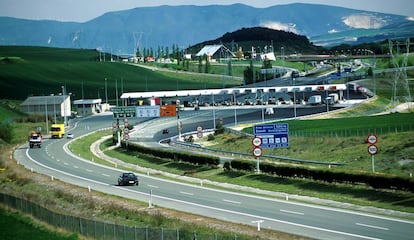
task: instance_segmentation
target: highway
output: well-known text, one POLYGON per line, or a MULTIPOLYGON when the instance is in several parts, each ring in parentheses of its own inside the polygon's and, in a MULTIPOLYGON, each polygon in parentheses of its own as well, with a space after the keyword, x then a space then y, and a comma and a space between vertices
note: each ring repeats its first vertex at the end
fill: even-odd
MULTIPOLYGON (((71 139, 46 139, 41 149, 30 149, 26 146, 19 147, 14 153, 14 157, 28 169, 50 176, 52 181, 57 179, 96 191, 117 195, 146 202, 155 207, 159 206, 242 224, 257 226, 257 222, 261 221, 261 228, 270 229, 320 239, 412 239, 414 222, 351 211, 294 202, 286 200, 280 200, 268 197, 260 197, 248 194, 213 189, 199 185, 193 185, 160 179, 143 174, 139 174, 140 186, 116 187, 117 177, 122 172, 118 169, 100 165, 81 159, 68 151, 67 146, 71 139)), ((77 137, 87 134, 99 129, 111 127, 113 120, 112 115, 103 114, 74 122, 71 131, 77 137)), ((144 138, 158 139, 165 136, 161 135, 162 128, 171 128, 170 135, 174 133, 177 119, 165 119, 161 118, 150 120, 151 126, 146 125, 145 118, 134 122, 144 138)), ((185 111, 180 113, 180 119, 183 123, 184 131, 194 131, 194 126, 201 124, 206 128, 212 127, 213 112, 208 110, 202 111, 185 111)), ((241 110, 237 117, 239 122, 253 120, 260 121, 262 117, 261 110, 241 110)), ((217 111, 213 114, 218 118, 222 117, 225 124, 231 124, 234 119, 233 111, 217 111)), ((293 110, 285 110, 287 115, 291 116, 293 110)), ((283 117, 280 110, 278 117, 283 117)))

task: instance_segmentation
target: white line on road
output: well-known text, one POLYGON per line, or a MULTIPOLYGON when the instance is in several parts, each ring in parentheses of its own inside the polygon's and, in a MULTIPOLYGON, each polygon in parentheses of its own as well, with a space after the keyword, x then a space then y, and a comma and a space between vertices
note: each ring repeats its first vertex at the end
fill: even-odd
POLYGON ((363 226, 363 227, 367 227, 377 229, 384 230, 388 231, 390 229, 386 228, 377 226, 365 224, 360 223, 356 223, 356 225, 363 226))
POLYGON ((93 172, 93 170, 87 169, 86 170, 86 171, 91 172, 93 172))
POLYGON ((189 195, 193 196, 195 194, 192 193, 180 191, 180 193, 185 195, 189 195))
POLYGON ((236 204, 241 204, 241 202, 235 201, 224 199, 222 201, 236 204))
POLYGON ((289 213, 299 215, 304 215, 304 213, 292 211, 281 209, 280 208, 280 212, 289 213))
POLYGON ((77 168, 78 170, 79 167, 75 165, 74 164, 74 168, 77 168))
POLYGON ((64 165, 70 165, 66 162, 64 162, 64 165))
POLYGON ((147 185, 148 187, 153 188, 160 188, 158 186, 152 185, 147 185))
POLYGON ((111 175, 107 174, 102 173, 103 176, 110 177, 110 176, 111 175))

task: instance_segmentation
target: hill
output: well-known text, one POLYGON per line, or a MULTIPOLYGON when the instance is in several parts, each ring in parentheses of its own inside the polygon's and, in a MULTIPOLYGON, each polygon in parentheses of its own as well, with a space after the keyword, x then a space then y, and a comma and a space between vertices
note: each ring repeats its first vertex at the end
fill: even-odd
POLYGON ((223 86, 220 77, 208 79, 204 76, 185 76, 174 73, 163 73, 121 62, 111 62, 109 53, 103 56, 95 50, 18 46, 0 46, 0 95, 2 99, 9 99, 22 100, 31 95, 40 95, 59 94, 62 85, 66 85, 67 93, 72 93, 73 99, 89 98, 105 98, 105 84, 107 84, 108 99, 114 103, 116 96, 116 87, 118 87, 118 97, 124 91, 151 91, 175 89, 178 85, 180 89, 191 89, 215 87, 223 86), (107 61, 98 60, 105 57, 107 61))
MULTIPOLYGON (((278 5, 266 8, 256 8, 241 4, 198 6, 189 5, 185 6, 172 6, 144 7, 107 13, 89 21, 82 23, 16 19, 7 17, 0 17, 0 45, 23 45, 74 48, 99 49, 116 54, 133 54, 137 48, 151 48, 155 49, 160 46, 169 47, 174 44, 182 48, 210 39, 214 39, 227 32, 231 32, 241 28, 264 27, 291 32, 306 36, 319 46, 319 38, 312 39, 317 36, 328 36, 334 33, 348 32, 347 38, 362 38, 366 36, 371 36, 372 30, 380 30, 388 26, 403 24, 411 22, 404 16, 387 14, 314 4, 294 3, 296 4, 278 5), (350 30, 360 30, 357 36, 350 30)), ((400 37, 399 28, 393 28, 393 36, 400 37)), ((320 44, 329 44, 328 40, 322 39, 320 44)), ((411 26, 411 37, 414 30, 411 26)), ((280 45, 274 48, 279 49, 280 45)))
POLYGON ((297 52, 309 54, 315 54, 320 53, 325 50, 321 47, 313 45, 306 36, 303 36, 290 32, 261 27, 254 27, 250 28, 244 28, 231 32, 226 33, 222 36, 214 40, 204 41, 189 48, 198 50, 197 51, 206 45, 223 44, 225 45, 234 52, 240 47, 245 51, 250 51, 252 47, 263 49, 268 48, 275 46, 283 46, 286 52, 297 52))

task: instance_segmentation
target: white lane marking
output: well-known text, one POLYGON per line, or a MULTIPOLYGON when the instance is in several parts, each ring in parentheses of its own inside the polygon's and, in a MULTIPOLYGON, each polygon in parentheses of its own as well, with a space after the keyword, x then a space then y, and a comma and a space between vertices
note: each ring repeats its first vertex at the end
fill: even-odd
POLYGON ((160 188, 158 186, 152 185, 147 185, 148 187, 153 188, 160 188))
POLYGON ((93 172, 93 170, 87 169, 86 170, 86 171, 91 172, 93 172))
POLYGON ((77 168, 78 170, 79 167, 75 165, 74 164, 74 168, 77 168))
MULTIPOLYGON (((271 222, 280 223, 286 224, 299 227, 310 229, 326 232, 337 234, 365 239, 374 240, 380 240, 382 239, 370 237, 362 235, 344 232, 323 228, 307 225, 292 222, 276 219, 261 216, 240 212, 204 205, 186 201, 176 199, 157 195, 152 195, 153 198, 157 198, 170 201, 186 204, 203 208, 219 211, 242 216, 251 217, 254 219, 261 219, 266 220, 271 222)), ((134 190, 126 188, 122 188, 117 186, 112 186, 112 187, 121 189, 125 191, 134 192, 134 193, 149 196, 150 194, 141 192, 134 190)))
POLYGON ((64 162, 64 165, 70 165, 66 162, 64 162))
POLYGON ((222 201, 230 203, 239 204, 241 204, 241 202, 235 201, 224 199, 222 199, 222 201))
POLYGON ((192 193, 180 191, 181 194, 193 196, 195 194, 192 193))
POLYGON ((281 209, 280 208, 280 212, 289 213, 299 215, 304 215, 304 213, 292 211, 281 209))
POLYGON ((356 225, 362 226, 365 227, 377 229, 384 230, 388 231, 390 229, 386 228, 377 226, 365 224, 360 223, 356 223, 356 225))
POLYGON ((107 174, 102 173, 103 176, 110 177, 110 176, 111 175, 107 174))

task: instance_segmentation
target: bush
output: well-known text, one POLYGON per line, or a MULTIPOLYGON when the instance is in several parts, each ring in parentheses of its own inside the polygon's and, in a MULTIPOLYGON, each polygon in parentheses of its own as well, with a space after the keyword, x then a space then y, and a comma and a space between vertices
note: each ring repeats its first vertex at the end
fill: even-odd
MULTIPOLYGON (((273 175, 284 178, 302 178, 317 181, 328 183, 362 184, 369 186, 375 189, 393 189, 414 192, 414 181, 413 179, 395 176, 372 174, 363 174, 349 173, 323 169, 314 169, 303 167, 299 167, 283 165, 277 165, 269 163, 261 163, 260 168, 261 172, 266 174, 273 175)), ((223 167, 225 170, 246 171, 255 171, 255 164, 253 161, 239 160, 234 160, 229 163, 227 161, 223 167)))
MULTIPOLYGON (((137 144, 129 143, 128 146, 128 151, 134 151, 146 154, 165 159, 176 161, 181 161, 199 165, 218 166, 220 162, 220 160, 218 157, 205 155, 195 154, 183 152, 175 152, 158 149, 148 148, 137 144)), ((121 142, 122 148, 126 148, 125 142, 121 142)))
POLYGON ((207 139, 208 141, 212 141, 215 140, 215 136, 213 134, 209 134, 207 139))
POLYGON ((11 143, 11 142, 13 138, 13 128, 8 124, 2 124, 4 125, 0 125, 0 139, 7 143, 11 143))

